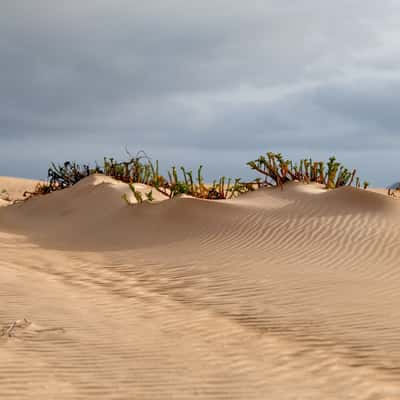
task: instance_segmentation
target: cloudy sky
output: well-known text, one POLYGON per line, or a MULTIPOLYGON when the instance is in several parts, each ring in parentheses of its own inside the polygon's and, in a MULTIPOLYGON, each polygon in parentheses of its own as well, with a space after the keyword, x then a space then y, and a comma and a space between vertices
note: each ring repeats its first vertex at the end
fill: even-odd
POLYGON ((206 178, 223 175, 251 177, 244 163, 267 151, 279 151, 294 159, 307 155, 323 160, 333 153, 349 167, 357 167, 361 176, 379 187, 400 179, 400 109, 400 2, 387 0, 137 0, 0 0, 0 174, 44 178, 50 161, 93 161, 107 155, 123 158, 125 145, 134 153, 142 148, 166 167, 177 162, 192 168, 201 162, 205 165, 206 178))

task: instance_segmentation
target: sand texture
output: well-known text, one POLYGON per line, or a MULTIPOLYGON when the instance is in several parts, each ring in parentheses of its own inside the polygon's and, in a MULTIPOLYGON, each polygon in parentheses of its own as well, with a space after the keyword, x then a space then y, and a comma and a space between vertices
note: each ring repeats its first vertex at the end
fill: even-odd
POLYGON ((317 185, 289 184, 283 189, 264 189, 227 201, 208 201, 182 197, 166 201, 160 193, 155 194, 157 202, 129 205, 120 198, 130 190, 125 184, 95 175, 85 179, 70 189, 0 208, 0 399, 267 399, 271 400, 302 399, 400 399, 400 202, 381 194, 347 187, 327 192, 317 185))

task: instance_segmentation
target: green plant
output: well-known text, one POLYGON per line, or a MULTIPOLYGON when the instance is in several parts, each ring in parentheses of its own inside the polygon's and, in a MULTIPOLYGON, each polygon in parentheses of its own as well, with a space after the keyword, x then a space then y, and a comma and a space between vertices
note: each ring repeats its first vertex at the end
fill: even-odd
POLYGON ((135 189, 134 185, 131 183, 129 183, 129 186, 138 204, 143 202, 143 198, 141 193, 135 189))
POLYGON ((148 201, 152 202, 153 200, 154 202, 153 192, 151 189, 150 191, 145 193, 145 195, 148 201))
MULTIPOLYGON (((186 170, 182 165, 179 169, 174 166, 167 172, 168 179, 160 174, 158 160, 153 163, 144 151, 140 151, 133 157, 127 149, 128 160, 120 162, 111 157, 104 157, 102 167, 96 163, 94 168, 67 161, 62 164, 51 163, 48 173, 48 182, 37 186, 34 192, 26 192, 25 195, 45 194, 71 186, 85 177, 95 173, 102 173, 118 180, 128 183, 138 203, 143 203, 143 195, 134 188, 133 183, 141 183, 152 187, 144 195, 148 201, 154 201, 153 188, 171 198, 179 194, 187 194, 197 198, 213 200, 229 199, 264 186, 275 186, 282 187, 286 182, 295 181, 307 183, 315 182, 324 185, 328 190, 355 183, 356 188, 361 188, 360 180, 356 175, 356 169, 350 170, 339 163, 333 155, 326 164, 322 161, 315 161, 311 158, 303 158, 297 163, 283 157, 281 153, 268 152, 247 163, 250 168, 260 173, 263 178, 259 177, 250 182, 244 182, 239 178, 233 179, 222 176, 210 185, 205 184, 202 173, 203 165, 199 165, 194 179, 192 170, 186 170)), ((124 200, 129 204, 129 196, 123 195, 124 200)), ((364 182, 362 187, 367 188, 370 183, 364 182)))
POLYGON ((158 161, 155 169, 150 159, 145 152, 139 151, 133 158, 127 149, 126 151, 130 158, 126 161, 119 162, 112 158, 104 157, 103 170, 98 169, 106 175, 122 181, 126 183, 139 183, 150 184, 150 183, 158 173, 158 161))
MULTIPOLYGON (((179 167, 182 174, 182 180, 179 176, 177 168, 174 165, 168 173, 169 182, 164 185, 163 189, 169 193, 169 197, 173 197, 178 194, 186 194, 198 198, 213 200, 228 199, 243 193, 254 189, 253 184, 248 184, 242 183, 238 177, 233 185, 231 179, 226 180, 226 177, 221 177, 218 181, 214 181, 212 185, 205 185, 202 173, 203 166, 201 164, 196 173, 197 182, 194 181, 192 171, 187 170, 183 167, 179 167)), ((257 182, 256 185, 260 185, 257 182)))
POLYGON ((300 160, 299 164, 294 163, 290 160, 285 160, 280 153, 267 152, 266 157, 262 155, 258 159, 250 161, 247 164, 250 168, 264 175, 264 184, 274 186, 280 186, 289 181, 298 181, 306 183, 314 182, 324 184, 327 189, 333 189, 341 186, 352 185, 356 174, 356 170, 350 171, 339 163, 334 156, 330 157, 326 166, 323 161, 314 161, 310 158, 305 158, 300 160))
POLYGON ((387 187, 388 190, 387 195, 395 197, 400 191, 400 182, 397 182, 387 187))
POLYGON ((38 195, 42 195, 51 193, 51 192, 59 189, 54 185, 56 184, 48 183, 38 183, 35 187, 34 192, 26 191, 23 193, 23 197, 27 197, 28 198, 32 196, 38 195))
POLYGON ((57 190, 66 188, 75 184, 82 179, 90 175, 90 169, 88 165, 81 166, 75 162, 66 161, 62 165, 58 164, 52 163, 48 171, 48 179, 51 191, 53 190, 57 190))

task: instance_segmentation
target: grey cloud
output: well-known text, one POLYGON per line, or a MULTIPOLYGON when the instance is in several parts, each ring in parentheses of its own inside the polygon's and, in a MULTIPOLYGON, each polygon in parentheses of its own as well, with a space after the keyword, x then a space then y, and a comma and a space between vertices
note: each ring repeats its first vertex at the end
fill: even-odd
POLYGON ((400 124, 400 115, 398 111, 398 104, 400 100, 400 80, 374 79, 357 79, 351 82, 340 83, 335 85, 328 85, 315 92, 314 100, 327 111, 331 113, 335 113, 343 116, 347 119, 355 122, 359 124, 360 128, 370 129, 375 133, 379 131, 386 135, 400 137, 398 131, 400 124))
POLYGON ((118 153, 127 144, 133 149, 138 147, 153 150, 164 158, 193 161, 204 157, 203 162, 214 166, 209 169, 217 173, 219 154, 224 153, 226 159, 246 160, 248 156, 272 148, 296 155, 301 151, 353 153, 366 152, 371 145, 383 153, 399 143, 396 134, 398 123, 395 107, 400 79, 395 70, 388 68, 396 50, 386 39, 400 36, 394 23, 400 8, 390 1, 354 0, 331 2, 318 0, 300 1, 279 0, 239 2, 224 0, 189 2, 181 0, 144 1, 120 0, 108 1, 2 0, 0 7, 0 174, 6 173, 11 152, 21 163, 21 174, 33 173, 35 162, 43 170, 43 165, 56 158, 94 159, 110 153, 118 153), (261 95, 255 99, 243 94, 247 89, 261 95), (32 154, 18 152, 17 148, 29 148, 32 154), (391 80, 382 74, 392 73, 391 80))

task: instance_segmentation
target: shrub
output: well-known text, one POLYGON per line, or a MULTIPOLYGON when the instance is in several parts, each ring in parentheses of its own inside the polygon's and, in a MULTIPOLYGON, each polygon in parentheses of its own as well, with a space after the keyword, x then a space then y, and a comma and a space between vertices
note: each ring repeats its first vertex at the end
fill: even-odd
MULTIPOLYGON (((265 156, 260 157, 247 163, 250 168, 260 173, 264 176, 264 184, 272 186, 280 186, 289 181, 298 181, 308 183, 313 182, 323 184, 326 188, 331 189, 353 184, 356 173, 356 169, 349 170, 336 161, 335 157, 330 158, 325 167, 325 163, 321 161, 314 161, 310 158, 301 159, 299 163, 294 163, 290 160, 285 160, 281 153, 268 152, 265 156)), ((357 185, 360 183, 357 177, 357 185)))
MULTIPOLYGON (((343 186, 355 184, 357 188, 361 187, 360 179, 356 175, 356 170, 347 169, 337 161, 335 157, 330 157, 326 164, 322 161, 314 161, 310 158, 301 159, 298 163, 283 158, 282 154, 269 152, 247 163, 250 168, 262 174, 263 179, 258 178, 250 182, 244 182, 239 178, 233 179, 222 176, 210 185, 205 184, 202 174, 203 166, 199 166, 194 179, 192 170, 186 170, 182 165, 179 169, 174 166, 168 171, 166 178, 160 174, 158 159, 154 164, 144 151, 139 151, 134 157, 126 150, 129 157, 127 161, 118 162, 113 158, 104 157, 102 166, 95 165, 95 169, 86 164, 82 165, 68 161, 62 164, 51 163, 48 173, 48 182, 44 184, 39 184, 32 193, 26 191, 27 195, 45 194, 72 186, 84 178, 94 173, 102 173, 115 179, 128 183, 136 199, 140 204, 143 200, 143 195, 135 190, 133 183, 142 183, 154 188, 170 198, 180 194, 187 194, 198 198, 214 200, 229 199, 264 186, 277 186, 282 187, 288 181, 298 181, 307 183, 314 182, 324 185, 328 190, 343 186)), ((152 189, 144 195, 150 202, 154 199, 152 189)), ((362 185, 365 190, 369 184, 366 180, 362 185)), ((129 203, 127 196, 123 196, 125 200, 129 203)))
POLYGON ((247 191, 254 190, 252 185, 241 182, 240 178, 235 179, 233 183, 230 177, 226 182, 226 177, 221 177, 218 181, 214 181, 212 185, 205 185, 202 173, 203 165, 200 165, 197 171, 197 182, 194 181, 192 171, 186 171, 185 167, 180 167, 182 174, 182 179, 179 178, 178 169, 174 166, 168 173, 169 181, 164 184, 163 189, 168 192, 170 198, 178 194, 187 194, 198 198, 214 200, 229 199, 247 191))
POLYGON ((48 171, 48 184, 50 191, 55 190, 63 189, 67 187, 72 186, 85 177, 89 176, 92 172, 87 164, 82 166, 74 162, 66 161, 63 165, 52 163, 48 171))

